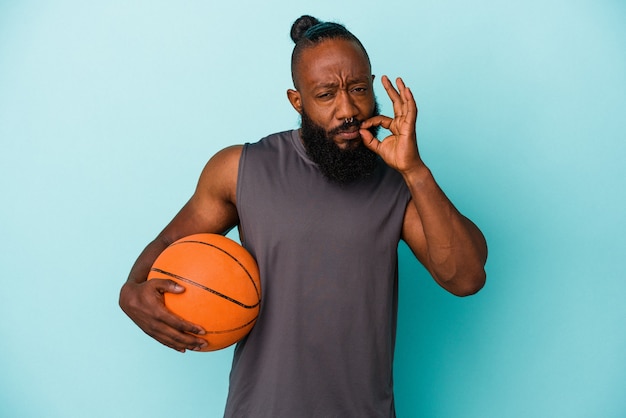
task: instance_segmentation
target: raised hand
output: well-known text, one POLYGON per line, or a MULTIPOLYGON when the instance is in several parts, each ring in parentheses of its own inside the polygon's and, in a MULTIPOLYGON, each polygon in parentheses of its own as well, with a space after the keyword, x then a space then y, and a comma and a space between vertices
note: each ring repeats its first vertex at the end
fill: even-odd
POLYGON ((365 146, 377 154, 391 167, 404 174, 423 166, 418 151, 415 126, 418 112, 416 103, 410 89, 406 86, 401 78, 396 79, 397 91, 387 76, 383 76, 381 80, 386 91, 393 104, 394 117, 392 118, 383 115, 375 116, 363 122, 360 131, 365 146), (367 129, 373 126, 380 126, 392 132, 389 136, 380 141, 371 134, 367 129))

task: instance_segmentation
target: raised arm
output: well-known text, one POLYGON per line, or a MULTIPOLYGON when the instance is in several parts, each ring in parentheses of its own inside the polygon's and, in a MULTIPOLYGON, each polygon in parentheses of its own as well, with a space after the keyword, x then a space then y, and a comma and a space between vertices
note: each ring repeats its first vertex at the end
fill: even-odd
POLYGON ((412 198, 406 210, 402 232, 403 238, 415 255, 441 286, 455 295, 463 296, 475 293, 483 287, 485 280, 484 266, 487 258, 487 249, 486 242, 480 230, 457 210, 437 184, 432 174, 420 157, 417 144, 415 127, 417 115, 417 107, 411 91, 399 77, 397 81, 397 90, 386 76, 382 76, 382 83, 393 104, 394 118, 383 116, 376 116, 364 122, 361 131, 364 143, 368 148, 380 155, 387 164, 401 173, 410 191, 412 198), (381 141, 376 140, 366 129, 378 125, 391 131, 391 135, 381 141))
POLYGON ((170 244, 180 238, 196 233, 225 233, 239 223, 236 208, 236 188, 239 159, 242 146, 233 146, 218 152, 206 165, 202 172, 194 194, 179 212, 163 230, 141 253, 131 269, 128 279, 122 287, 119 300, 120 307, 142 330, 163 344, 181 352, 200 349, 206 346, 206 341, 191 334, 204 334, 204 330, 199 326, 183 320, 165 308, 163 294, 167 292, 176 293, 184 293, 184 288, 172 280, 158 279, 147 281, 149 270, 157 256, 170 244))

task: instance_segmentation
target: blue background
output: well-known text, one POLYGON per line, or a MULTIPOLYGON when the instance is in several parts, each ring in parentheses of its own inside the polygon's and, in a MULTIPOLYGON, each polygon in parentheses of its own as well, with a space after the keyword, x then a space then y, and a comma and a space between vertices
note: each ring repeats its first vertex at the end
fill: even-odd
MULTIPOLYGON (((298 127, 299 118, 287 102, 285 91, 291 87, 289 60, 292 47, 288 34, 291 23, 304 12, 344 23, 362 40, 371 55, 375 75, 403 76, 419 101, 418 134, 422 155, 453 202, 480 226, 489 241, 488 284, 480 294, 461 300, 440 289, 401 245, 401 294, 395 370, 398 414, 402 417, 605 417, 626 417, 626 319, 624 257, 626 249, 626 167, 626 3, 617 0, 433 1, 338 2, 325 0, 304 6, 292 1, 239 2, 85 1, 71 0, 48 2, 0 0, 0 205, 2 293, 0 309, 0 417, 121 417, 222 416, 232 351, 180 354, 159 345, 140 331, 117 307, 118 292, 136 256, 188 199, 206 159, 226 145, 255 140, 272 132, 298 127)), ((377 92, 385 113, 391 112, 387 97, 377 82, 377 92)))

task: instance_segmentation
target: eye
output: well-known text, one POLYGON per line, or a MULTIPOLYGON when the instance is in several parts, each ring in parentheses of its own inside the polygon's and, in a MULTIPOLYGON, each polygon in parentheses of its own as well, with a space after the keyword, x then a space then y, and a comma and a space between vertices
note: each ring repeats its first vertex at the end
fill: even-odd
POLYGON ((369 90, 365 87, 356 87, 352 89, 352 92, 357 93, 364 93, 368 91, 369 90))
POLYGON ((332 98, 333 94, 330 92, 324 92, 320 93, 316 96, 318 99, 325 100, 332 98))

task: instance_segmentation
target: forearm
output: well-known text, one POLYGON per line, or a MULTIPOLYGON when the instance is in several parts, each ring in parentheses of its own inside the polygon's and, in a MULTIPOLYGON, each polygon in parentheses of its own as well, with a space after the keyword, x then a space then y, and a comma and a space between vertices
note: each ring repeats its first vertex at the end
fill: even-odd
MULTIPOLYGON (((485 240, 480 230, 457 210, 437 184, 429 169, 425 165, 421 165, 415 169, 403 174, 412 196, 412 203, 421 222, 408 222, 406 228, 416 228, 416 225, 421 225, 421 234, 423 242, 419 257, 437 282, 448 291, 458 295, 467 295, 475 293, 484 285, 485 279, 484 267, 487 256, 487 248, 485 240)), ((405 230, 404 235, 409 237, 418 235, 416 231, 405 230)))
POLYGON ((133 291, 136 286, 145 282, 151 267, 154 261, 158 256, 167 246, 167 244, 159 238, 157 238, 146 246, 135 262, 129 273, 127 280, 123 285, 120 291, 119 300, 119 305, 127 314, 134 302, 134 293, 133 291))
POLYGON ((127 282, 140 283, 146 281, 150 269, 153 263, 160 254, 169 244, 159 237, 157 237, 154 241, 150 242, 144 249, 138 257, 131 269, 128 277, 127 282))

